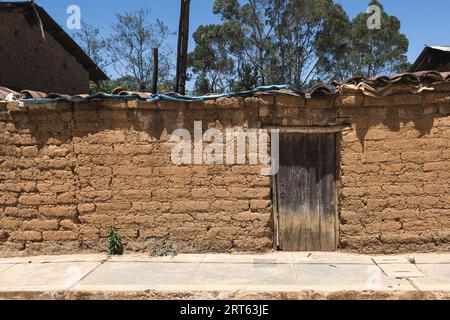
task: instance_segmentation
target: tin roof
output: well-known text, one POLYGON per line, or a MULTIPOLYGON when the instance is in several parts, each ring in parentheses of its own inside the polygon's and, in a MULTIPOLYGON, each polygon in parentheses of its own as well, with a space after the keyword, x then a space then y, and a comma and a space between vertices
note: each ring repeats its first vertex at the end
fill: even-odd
POLYGON ((83 50, 61 27, 43 8, 28 1, 26 2, 0 2, 0 12, 5 12, 17 10, 22 10, 22 12, 35 21, 36 18, 33 6, 34 6, 42 23, 43 28, 47 34, 51 35, 65 50, 75 57, 78 62, 88 71, 90 80, 95 81, 108 79, 107 75, 99 68, 83 50))

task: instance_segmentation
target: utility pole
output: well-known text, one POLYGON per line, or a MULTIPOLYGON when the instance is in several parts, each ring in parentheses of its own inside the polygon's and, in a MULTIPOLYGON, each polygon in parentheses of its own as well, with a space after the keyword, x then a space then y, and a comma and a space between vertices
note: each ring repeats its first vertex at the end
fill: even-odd
POLYGON ((190 4, 191 0, 181 0, 181 8, 179 25, 178 40, 177 67, 176 77, 175 92, 185 95, 186 91, 187 70, 187 66, 189 32, 190 8, 190 4))

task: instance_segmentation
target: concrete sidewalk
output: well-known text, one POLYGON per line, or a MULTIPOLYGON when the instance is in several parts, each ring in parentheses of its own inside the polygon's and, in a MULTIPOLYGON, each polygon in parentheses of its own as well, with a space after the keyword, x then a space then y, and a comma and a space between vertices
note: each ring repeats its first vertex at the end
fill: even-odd
POLYGON ((219 254, 181 255, 173 257, 154 258, 144 255, 131 255, 111 257, 104 255, 84 255, 52 256, 0 259, 0 299, 30 298, 35 299, 450 299, 450 254, 415 254, 396 256, 367 256, 336 253, 284 253, 280 252, 261 255, 231 255, 219 254))

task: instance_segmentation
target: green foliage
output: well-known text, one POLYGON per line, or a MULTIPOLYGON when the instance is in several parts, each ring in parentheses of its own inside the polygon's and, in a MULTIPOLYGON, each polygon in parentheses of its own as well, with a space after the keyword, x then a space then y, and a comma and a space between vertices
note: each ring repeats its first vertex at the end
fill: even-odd
POLYGON ((122 255, 123 253, 123 245, 120 236, 116 230, 112 227, 111 226, 108 230, 107 239, 108 237, 108 243, 107 250, 108 254, 113 255, 122 255))
POLYGON ((251 89, 257 86, 259 77, 256 68, 250 64, 244 64, 237 70, 238 74, 237 81, 231 84, 233 92, 234 91, 239 91, 251 89))
POLYGON ((349 37, 350 31, 352 28, 352 23, 343 9, 340 5, 336 5, 333 10, 330 11, 328 19, 324 25, 323 29, 318 33, 315 45, 315 49, 317 53, 317 61, 315 73, 315 80, 312 82, 329 82, 332 80, 342 80, 351 77, 353 72, 351 66, 351 62, 349 58, 352 47, 349 37))
POLYGON ((209 25, 207 26, 200 26, 193 35, 196 46, 193 52, 189 54, 188 59, 189 64, 193 73, 197 75, 197 78, 194 90, 196 94, 202 94, 220 92, 228 89, 227 84, 227 79, 233 77, 233 72, 235 71, 233 59, 229 55, 225 43, 227 39, 226 31, 219 25, 209 25))
POLYGON ((382 10, 382 29, 373 31, 367 27, 368 13, 361 13, 352 22, 342 7, 331 0, 249 0, 245 1, 231 0, 214 0, 213 12, 221 17, 222 23, 214 25, 200 26, 194 34, 195 48, 190 54, 189 61, 192 72, 197 76, 195 88, 196 93, 216 92, 253 87, 259 85, 287 83, 292 84, 301 89, 312 83, 320 81, 342 80, 353 75, 373 76, 378 74, 404 71, 408 66, 406 56, 408 41, 404 35, 400 33, 400 21, 395 17, 389 16, 378 1, 374 0, 369 3, 379 5, 382 10))
POLYGON ((387 74, 404 71, 408 67, 406 54, 409 46, 409 42, 405 35, 400 33, 400 22, 398 18, 394 16, 389 16, 384 10, 383 6, 377 0, 372 0, 369 4, 378 5, 381 9, 381 28, 372 30, 367 27, 368 13, 360 13, 353 21, 349 36, 349 41, 351 45, 349 59, 350 57, 351 70, 354 75, 360 75, 370 77, 382 74, 387 74))
MULTIPOLYGON (((400 21, 396 17, 388 15, 378 0, 371 0, 368 5, 375 4, 381 8, 381 29, 369 29, 366 22, 371 14, 361 13, 351 21, 343 8, 332 0, 214 0, 212 11, 222 19, 220 24, 200 25, 193 35, 195 47, 188 57, 190 70, 194 77, 194 94, 200 95, 247 89, 262 85, 287 83, 302 89, 318 82, 341 81, 353 75, 371 77, 376 75, 407 71, 409 67, 406 55, 409 46, 408 39, 400 31, 400 21)), ((172 74, 174 62, 171 58, 171 50, 167 45, 168 29, 162 21, 150 22, 148 10, 143 9, 130 13, 118 14, 116 23, 112 27, 112 36, 102 39, 100 29, 84 23, 82 30, 75 35, 83 48, 102 69, 111 66, 120 75, 118 79, 90 84, 92 92, 109 92, 118 87, 131 91, 149 91, 153 74, 152 48, 160 47, 159 92, 171 92, 174 82, 172 74)))
POLYGON ((193 93, 194 95, 199 96, 207 94, 213 92, 210 85, 209 80, 205 74, 198 74, 195 80, 193 93))

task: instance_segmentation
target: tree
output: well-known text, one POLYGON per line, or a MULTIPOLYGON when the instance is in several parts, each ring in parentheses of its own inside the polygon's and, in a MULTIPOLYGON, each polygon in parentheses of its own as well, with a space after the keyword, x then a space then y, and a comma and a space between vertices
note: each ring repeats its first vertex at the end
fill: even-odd
POLYGON ((316 69, 312 70, 311 79, 312 84, 319 82, 325 83, 329 83, 333 80, 341 80, 349 78, 352 74, 351 62, 349 54, 352 50, 352 46, 349 40, 352 28, 352 24, 341 6, 337 6, 330 12, 329 21, 331 22, 325 24, 322 30, 318 33, 315 45, 315 49, 317 53, 316 69))
MULTIPOLYGON (((349 22, 347 16, 340 6, 333 4, 332 0, 293 0, 289 1, 275 0, 248 0, 246 4, 241 5, 238 0, 216 0, 213 7, 213 12, 221 16, 223 23, 219 25, 203 26, 198 29, 194 38, 196 42, 196 47, 191 57, 193 72, 198 74, 197 63, 219 53, 225 58, 220 61, 228 61, 225 75, 219 76, 226 79, 231 88, 236 88, 277 83, 291 83, 298 87, 303 87, 315 69, 318 59, 331 49, 324 46, 318 46, 319 35, 324 34, 324 30, 336 30, 336 26, 344 25, 349 22), (204 43, 205 38, 210 39, 212 43, 204 43)), ((212 69, 208 68, 201 70, 203 77, 212 69)), ((223 71, 217 68, 213 68, 217 71, 223 71)))
POLYGON ((381 28, 372 30, 367 27, 368 13, 364 13, 360 14, 353 20, 350 38, 351 48, 350 61, 351 59, 351 70, 353 74, 362 76, 371 77, 382 74, 390 74, 394 72, 401 72, 408 69, 407 57, 406 54, 408 50, 409 42, 406 36, 400 33, 400 22, 397 17, 388 15, 379 1, 373 0, 369 4, 378 6, 381 10, 381 28))
MULTIPOLYGON (((101 36, 101 32, 100 28, 92 26, 84 21, 82 21, 80 30, 73 35, 85 52, 100 69, 105 72, 107 67, 112 63, 108 58, 108 54, 107 50, 108 46, 108 40, 101 36)), ((106 86, 107 81, 97 81, 91 83, 90 87, 92 92, 106 91, 107 84, 106 86)))
POLYGON ((192 36, 196 44, 195 50, 189 54, 189 64, 192 70, 197 76, 195 83, 194 93, 198 95, 209 93, 221 92, 228 89, 228 82, 234 78, 234 61, 230 56, 226 47, 226 43, 228 38, 221 25, 211 25, 207 26, 200 26, 192 36))
POLYGON ((132 79, 132 87, 136 90, 144 91, 149 90, 152 81, 153 69, 153 58, 152 53, 154 47, 158 47, 160 52, 159 61, 159 83, 164 84, 173 80, 171 77, 172 65, 169 58, 170 54, 170 50, 166 43, 167 37, 169 33, 168 29, 161 20, 156 20, 155 24, 149 21, 150 10, 140 9, 133 13, 117 14, 117 22, 112 26, 113 32, 109 42, 108 49, 115 70, 123 79, 132 79))
POLYGON ((349 17, 340 5, 334 4, 332 0, 300 0, 286 1, 274 0, 280 8, 275 11, 277 41, 278 68, 281 68, 280 79, 285 83, 290 83, 299 88, 305 87, 313 78, 330 76, 338 73, 335 67, 341 65, 340 60, 346 56, 342 53, 347 49, 347 33, 350 23, 349 17), (327 65, 327 59, 333 62, 327 65))
MULTIPOLYGON (((385 26, 380 30, 370 30, 367 26, 368 14, 362 14, 351 21, 342 7, 331 0, 248 0, 243 4, 237 0, 214 0, 213 12, 221 16, 222 24, 199 27, 193 36, 196 46, 190 56, 191 71, 197 76, 197 88, 204 90, 209 87, 213 92, 237 89, 245 89, 259 85, 289 83, 301 89, 314 82, 321 81, 342 80, 354 74, 371 76, 377 73, 399 71, 405 68, 408 40, 400 32, 400 23, 397 18, 388 16, 383 9, 382 16, 385 26)), ((370 4, 379 4, 376 0, 370 4)))

